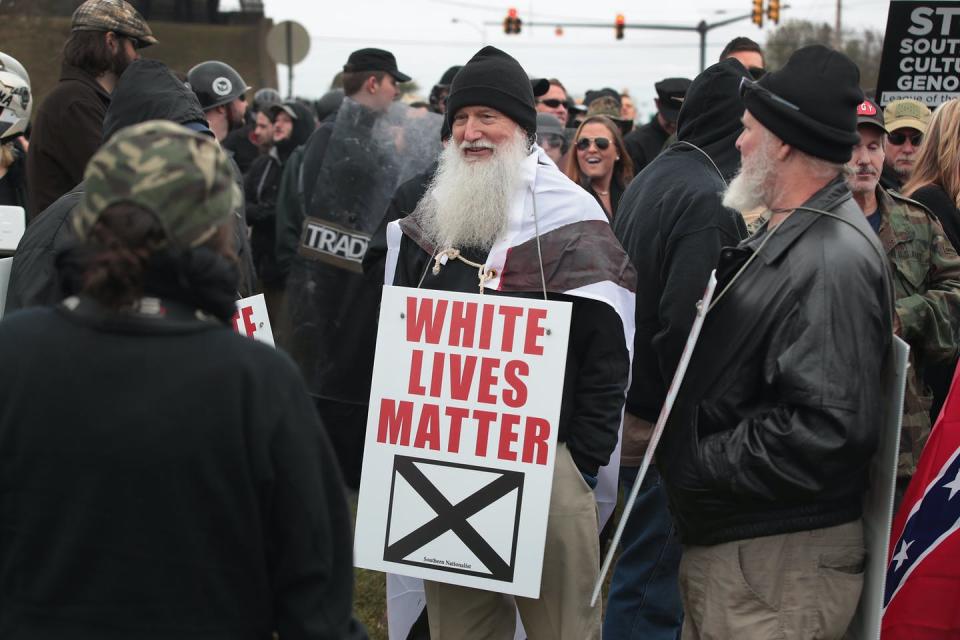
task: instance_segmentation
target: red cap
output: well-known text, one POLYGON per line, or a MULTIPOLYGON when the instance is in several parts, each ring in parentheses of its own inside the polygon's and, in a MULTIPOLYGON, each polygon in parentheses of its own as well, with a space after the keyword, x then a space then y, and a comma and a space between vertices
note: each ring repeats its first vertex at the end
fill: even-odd
POLYGON ((857 108, 857 122, 858 126, 862 124, 869 124, 877 127, 886 132, 883 115, 878 105, 872 100, 867 97, 857 108))

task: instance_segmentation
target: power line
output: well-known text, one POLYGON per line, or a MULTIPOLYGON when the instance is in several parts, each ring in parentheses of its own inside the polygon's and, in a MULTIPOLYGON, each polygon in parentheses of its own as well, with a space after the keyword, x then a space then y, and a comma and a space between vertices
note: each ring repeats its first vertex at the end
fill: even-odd
MULTIPOLYGON (((516 40, 497 41, 502 46, 508 45, 512 48, 529 49, 541 48, 562 49, 658 49, 662 48, 671 49, 694 49, 699 48, 699 44, 694 42, 688 43, 629 43, 625 42, 609 43, 581 43, 535 42, 516 40)), ((442 40, 434 40, 394 39, 341 36, 331 36, 311 34, 311 40, 315 40, 319 43, 324 41, 349 43, 364 42, 369 43, 374 40, 378 44, 406 46, 457 47, 472 46, 480 44, 461 40, 450 41, 442 40)), ((712 42, 707 45, 713 47, 724 47, 726 42, 712 42)))

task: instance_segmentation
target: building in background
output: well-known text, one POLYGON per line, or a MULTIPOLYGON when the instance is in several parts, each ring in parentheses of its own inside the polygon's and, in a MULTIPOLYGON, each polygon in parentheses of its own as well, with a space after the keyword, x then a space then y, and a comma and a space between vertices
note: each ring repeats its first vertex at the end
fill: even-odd
MULTIPOLYGON (((264 2, 260 0, 239 0, 239 10, 221 11, 222 0, 129 0, 148 21, 160 43, 143 52, 146 57, 160 60, 176 71, 185 72, 201 61, 220 58, 232 66, 255 88, 277 85, 277 67, 265 50, 266 35, 273 23, 264 16, 264 2)), ((83 0, 0 0, 0 38, 5 52, 19 59, 30 73, 35 99, 38 105, 59 79, 61 58, 60 51, 69 33, 71 15, 83 0)))

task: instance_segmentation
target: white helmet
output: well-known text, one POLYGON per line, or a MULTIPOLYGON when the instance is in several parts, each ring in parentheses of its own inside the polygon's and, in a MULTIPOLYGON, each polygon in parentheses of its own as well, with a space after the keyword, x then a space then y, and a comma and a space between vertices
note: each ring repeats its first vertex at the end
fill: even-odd
POLYGON ((0 140, 5 140, 21 134, 26 130, 29 121, 32 108, 32 99, 29 76, 24 68, 15 58, 0 52, 0 140))

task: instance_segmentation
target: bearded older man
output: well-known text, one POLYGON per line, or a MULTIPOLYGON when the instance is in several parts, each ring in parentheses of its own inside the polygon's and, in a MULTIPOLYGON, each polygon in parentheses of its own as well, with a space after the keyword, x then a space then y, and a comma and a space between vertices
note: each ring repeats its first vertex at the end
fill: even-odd
POLYGON ((724 195, 724 205, 741 211, 764 205, 772 216, 752 237, 720 253, 717 290, 656 458, 684 547, 679 576, 685 612, 682 638, 842 638, 853 615, 862 589, 864 553, 861 501, 868 481, 868 467, 879 440, 881 374, 892 338, 892 289, 883 249, 846 186, 842 170, 858 140, 856 110, 862 99, 857 66, 843 54, 818 45, 796 50, 784 67, 757 82, 742 81, 744 130, 737 142, 743 167, 724 195))
POLYGON ((540 598, 530 599, 439 583, 425 583, 432 638, 514 638, 515 605, 529 638, 580 640, 600 637, 600 607, 590 607, 590 594, 599 570, 597 506, 592 491, 600 468, 608 463, 616 470, 615 452, 629 371, 632 341, 635 274, 596 201, 565 177, 534 141, 536 133, 536 113, 530 81, 518 62, 497 48, 485 47, 468 62, 453 81, 445 115, 452 134, 430 186, 413 214, 388 226, 387 283, 414 287, 571 301, 572 315, 544 558, 540 598))

